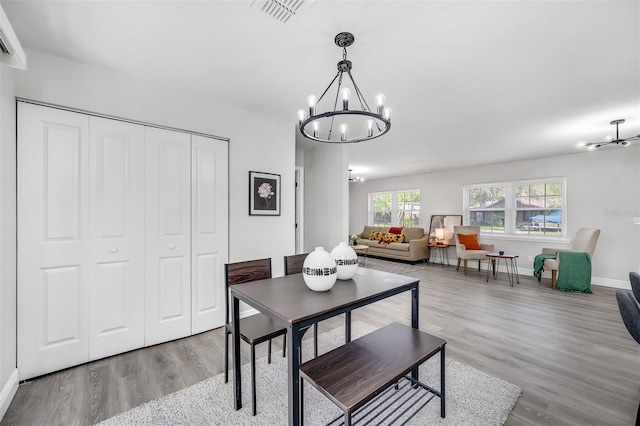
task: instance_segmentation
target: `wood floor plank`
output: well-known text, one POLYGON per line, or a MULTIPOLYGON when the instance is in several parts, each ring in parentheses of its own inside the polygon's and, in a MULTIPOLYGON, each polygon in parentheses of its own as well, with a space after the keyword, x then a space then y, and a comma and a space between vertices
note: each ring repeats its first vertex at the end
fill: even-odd
MULTIPOLYGON (((500 273, 497 280, 486 281, 486 272, 470 267, 468 276, 452 267, 422 264, 412 265, 369 258, 366 266, 420 278, 420 329, 447 340, 447 356, 520 386, 523 392, 506 423, 512 425, 633 425, 640 395, 640 346, 630 337, 621 320, 615 297, 615 289, 593 286, 593 294, 566 293, 551 289, 549 280, 538 281, 532 277, 520 276, 520 283, 510 287, 505 275, 500 273)), ((21 385, 0 425, 90 425, 151 400, 176 391, 222 372, 224 367, 224 331, 219 329, 191 337, 122 354, 41 377, 21 385)), ((410 325, 410 298, 406 293, 354 311, 352 318, 380 327, 395 321, 410 325)), ((320 332, 343 325, 345 317, 339 316, 322 322, 319 327, 320 332)), ((249 346, 241 344, 243 362, 249 361, 249 346)), ((257 346, 257 358, 265 356, 267 344, 257 346)), ((274 351, 279 355, 282 339, 274 339, 274 351)))

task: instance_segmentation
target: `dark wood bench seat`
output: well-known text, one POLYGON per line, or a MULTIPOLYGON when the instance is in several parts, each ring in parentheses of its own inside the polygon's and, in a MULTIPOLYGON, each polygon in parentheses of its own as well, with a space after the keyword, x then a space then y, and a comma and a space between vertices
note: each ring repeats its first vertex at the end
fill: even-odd
POLYGON ((393 323, 300 365, 300 375, 341 409, 345 414, 345 424, 350 425, 351 414, 393 385, 410 372, 412 378, 416 380, 412 386, 422 388, 441 398, 441 417, 445 418, 445 377, 444 373, 446 341, 419 330, 397 323, 393 323), (441 378, 440 391, 436 391, 428 386, 418 382, 418 366, 439 352, 441 353, 441 378))

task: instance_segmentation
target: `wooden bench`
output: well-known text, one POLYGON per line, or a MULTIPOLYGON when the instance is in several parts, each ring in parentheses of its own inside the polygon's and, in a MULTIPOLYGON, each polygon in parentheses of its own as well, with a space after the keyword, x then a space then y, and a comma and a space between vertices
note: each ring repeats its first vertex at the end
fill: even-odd
MULTIPOLYGON (((393 323, 300 365, 300 376, 308 382, 340 408, 344 413, 344 425, 351 426, 351 417, 357 410, 376 398, 368 407, 375 405, 377 414, 385 401, 387 393, 396 394, 391 388, 399 389, 399 381, 404 378, 408 380, 407 390, 420 394, 420 400, 427 398, 416 410, 417 402, 409 403, 407 409, 398 414, 392 409, 392 413, 386 416, 397 415, 396 420, 409 410, 413 409, 412 417, 435 396, 440 397, 441 407, 441 417, 445 418, 445 340, 398 323, 393 323), (418 381, 418 366, 439 352, 441 356, 441 375, 440 392, 418 381)), ((301 412, 304 416, 303 397, 303 380, 300 381, 301 412)), ((386 407, 398 403, 387 402, 386 407)))

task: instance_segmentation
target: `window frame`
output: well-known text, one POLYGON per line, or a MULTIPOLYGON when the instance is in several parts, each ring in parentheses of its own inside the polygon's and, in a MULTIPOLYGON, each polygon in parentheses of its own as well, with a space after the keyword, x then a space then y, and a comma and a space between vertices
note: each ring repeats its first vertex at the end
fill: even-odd
POLYGON ((469 193, 472 188, 478 188, 496 186, 505 186, 505 191, 504 222, 505 221, 504 232, 488 232, 481 229, 481 235, 492 238, 518 240, 553 242, 564 242, 568 241, 567 232, 567 188, 566 177, 545 177, 543 178, 525 179, 467 184, 463 185, 463 216, 465 223, 470 224, 471 210, 469 200, 469 193), (516 220, 518 211, 524 210, 517 208, 517 193, 516 188, 521 185, 543 184, 555 183, 560 183, 562 191, 561 200, 562 222, 561 232, 559 236, 545 235, 533 235, 517 232, 517 227, 516 220))
MULTIPOLYGON (((421 190, 416 188, 417 189, 408 189, 388 191, 380 191, 368 193, 368 221, 367 219, 368 226, 383 226, 381 225, 374 224, 373 219, 374 215, 373 206, 373 197, 377 195, 391 195, 391 226, 394 227, 398 226, 398 213, 401 209, 398 209, 398 195, 405 193, 418 193, 420 196, 420 203, 422 198, 421 190)), ((422 211, 420 206, 420 212, 418 215, 418 222, 414 227, 420 227, 422 222, 422 211)))

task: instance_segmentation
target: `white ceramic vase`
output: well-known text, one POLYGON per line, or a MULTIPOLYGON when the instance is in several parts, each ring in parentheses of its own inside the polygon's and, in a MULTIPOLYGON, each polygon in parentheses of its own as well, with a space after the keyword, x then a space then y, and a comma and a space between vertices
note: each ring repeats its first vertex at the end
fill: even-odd
POLYGON ((341 242, 331 251, 331 255, 336 262, 337 272, 337 279, 344 280, 350 280, 355 274, 358 267, 358 261, 356 252, 345 242, 341 242))
POLYGON ((325 251, 323 247, 316 247, 314 251, 310 252, 305 259, 303 266, 303 278, 307 286, 314 291, 326 291, 331 289, 335 283, 338 275, 336 263, 331 254, 325 251))

